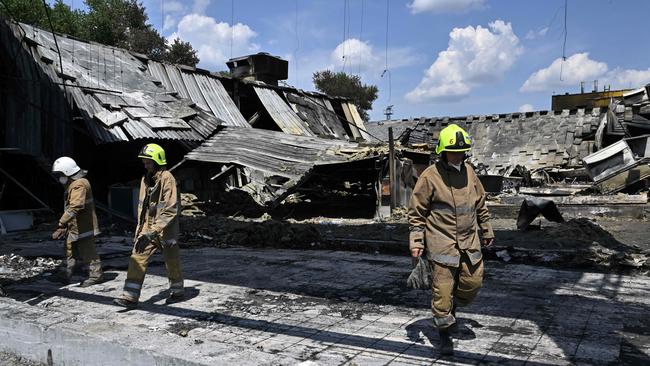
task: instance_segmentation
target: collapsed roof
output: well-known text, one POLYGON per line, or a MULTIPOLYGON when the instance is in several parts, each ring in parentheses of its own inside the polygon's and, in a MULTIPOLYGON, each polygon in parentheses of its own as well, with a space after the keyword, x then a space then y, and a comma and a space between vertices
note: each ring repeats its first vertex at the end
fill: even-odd
MULTIPOLYGON (((29 106, 5 121, 10 131, 9 144, 26 150, 36 139, 46 148, 32 151, 33 156, 49 158, 70 154, 79 143, 71 138, 73 128, 90 137, 95 145, 111 148, 116 143, 143 140, 169 140, 180 143, 185 152, 205 142, 199 149, 188 154, 185 161, 197 161, 237 166, 245 170, 250 180, 245 185, 265 194, 258 194, 258 201, 263 204, 278 203, 291 191, 308 182, 311 175, 321 167, 349 164, 348 168, 337 169, 335 182, 348 182, 355 179, 354 169, 363 164, 360 180, 376 182, 384 157, 378 153, 370 154, 356 142, 371 139, 355 106, 348 100, 293 88, 267 84, 256 80, 243 80, 225 77, 198 68, 160 63, 136 53, 45 31, 25 24, 2 20, 0 24, 1 47, 9 57, 0 57, 0 64, 11 69, 1 75, 18 80, 12 87, 2 91, 11 106, 19 104, 21 89, 27 89, 29 106), (52 138, 35 133, 45 126, 53 131, 52 138), (55 119, 45 121, 48 111, 60 109, 55 119), (67 142, 60 145, 56 135, 67 142), (61 146, 57 149, 48 149, 52 145, 61 146), (26 80, 33 83, 21 84, 26 80)), ((78 151, 86 152, 86 145, 78 151)))
MULTIPOLYGON (((146 139, 202 141, 213 133, 222 121, 198 108, 195 103, 171 92, 149 75, 146 64, 128 51, 91 42, 80 41, 70 37, 58 35, 24 24, 6 22, 6 24, 40 68, 49 77, 50 81, 58 85, 76 105, 86 127, 96 144, 146 139)), ((24 78, 36 78, 29 67, 23 67, 24 78)))
POLYGON ((356 180, 372 183, 376 183, 378 171, 383 170, 383 164, 376 164, 386 159, 378 149, 344 141, 286 134, 281 132, 235 127, 225 127, 199 147, 187 154, 179 166, 192 162, 215 163, 224 165, 224 173, 234 166, 244 167, 248 182, 243 188, 261 205, 276 205, 289 195, 311 180, 322 171, 332 170, 328 177, 339 183, 356 180))

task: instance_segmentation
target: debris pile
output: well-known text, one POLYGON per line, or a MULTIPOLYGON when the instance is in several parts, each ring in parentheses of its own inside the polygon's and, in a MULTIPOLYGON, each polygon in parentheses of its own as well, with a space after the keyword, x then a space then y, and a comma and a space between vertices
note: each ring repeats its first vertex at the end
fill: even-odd
POLYGON ((511 260, 530 263, 535 262, 559 264, 568 263, 574 266, 582 266, 629 269, 650 269, 650 249, 643 249, 636 245, 627 245, 619 241, 609 232, 593 221, 583 218, 579 218, 541 228, 537 230, 504 232, 500 231, 498 237, 499 248, 506 248, 495 251, 494 255, 501 260, 507 262, 511 260))
POLYGON ((34 259, 29 259, 13 253, 11 254, 0 255, 0 279, 3 281, 12 280, 14 281, 35 276, 55 269, 61 264, 61 260, 57 260, 50 258, 39 257, 34 259))
POLYGON ((205 212, 198 207, 200 203, 196 195, 188 193, 181 193, 181 215, 186 216, 194 217, 205 216, 205 212))
POLYGON ((321 246, 321 236, 315 225, 290 223, 271 219, 265 214, 261 220, 246 220, 220 216, 189 218, 184 218, 181 222, 181 242, 190 245, 207 245, 211 246, 228 245, 236 245, 256 247, 278 247, 299 249, 304 248, 315 248, 321 246))

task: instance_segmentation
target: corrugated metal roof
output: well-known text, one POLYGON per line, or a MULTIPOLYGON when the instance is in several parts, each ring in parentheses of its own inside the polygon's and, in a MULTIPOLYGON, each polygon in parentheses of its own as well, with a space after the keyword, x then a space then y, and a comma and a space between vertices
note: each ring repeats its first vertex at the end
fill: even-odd
POLYGON ((190 99, 203 109, 210 112, 219 119, 223 120, 225 125, 250 128, 250 125, 243 116, 222 84, 216 77, 202 74, 196 71, 185 68, 181 69, 173 65, 166 65, 153 61, 149 61, 148 65, 152 76, 161 81, 168 90, 177 92, 181 95, 190 99))
POLYGON ((315 165, 326 163, 347 162, 350 158, 345 154, 338 154, 338 150, 354 151, 355 149, 362 150, 357 144, 340 141, 294 135, 273 131, 257 129, 246 129, 234 127, 226 127, 199 147, 186 155, 184 159, 189 160, 227 164, 237 164, 274 175, 295 179, 303 175, 315 165))
POLYGON ((275 90, 258 86, 254 86, 254 89, 260 100, 271 117, 282 130, 283 132, 294 135, 311 136, 315 136, 315 134, 310 130, 308 125, 297 116, 294 111, 290 109, 287 103, 279 96, 275 90))
MULTIPOLYGON (((86 127, 96 143, 109 143, 143 138, 200 141, 214 132, 221 122, 216 118, 208 114, 198 115, 199 110, 191 100, 185 100, 169 93, 167 87, 173 86, 175 80, 166 76, 167 68, 159 64, 153 65, 148 74, 146 65, 126 50, 77 40, 66 36, 56 35, 64 67, 62 72, 52 33, 25 24, 21 24, 36 63, 55 82, 65 82, 70 85, 67 89, 76 104, 85 122, 86 127), (159 117, 163 127, 169 119, 167 128, 153 130, 139 118, 150 117, 159 117), (183 129, 174 112, 176 109, 193 110, 197 113, 183 113, 184 119, 193 130, 183 129), (118 112, 125 106, 134 106, 141 107, 137 116, 131 115, 125 118, 118 112), (119 115, 120 118, 102 123, 103 118, 119 115)), ((15 38, 22 39, 21 28, 12 27, 15 38)))
POLYGON ((326 108, 321 98, 289 92, 285 92, 286 97, 291 106, 300 118, 307 123, 311 130, 317 135, 331 137, 339 139, 349 139, 345 130, 339 117, 336 113, 326 108))

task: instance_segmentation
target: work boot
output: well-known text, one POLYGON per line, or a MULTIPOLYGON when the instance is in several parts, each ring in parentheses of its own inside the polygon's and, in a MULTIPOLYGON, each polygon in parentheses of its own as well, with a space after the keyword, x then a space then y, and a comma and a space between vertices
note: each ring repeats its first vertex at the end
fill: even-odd
POLYGON ((70 272, 64 267, 65 268, 60 269, 52 274, 51 276, 47 277, 47 280, 53 282, 60 284, 67 285, 71 283, 72 276, 70 272))
POLYGON ((136 308, 138 303, 135 301, 130 301, 126 299, 122 298, 117 298, 113 300, 113 304, 117 305, 118 306, 123 307, 129 310, 135 309, 136 308))
POLYGON ((446 327, 445 329, 440 329, 439 331, 440 343, 440 347, 439 345, 441 355, 445 356, 449 356, 454 354, 453 346, 453 342, 450 336, 449 331, 446 327))
POLYGON ((104 278, 100 260, 92 260, 89 265, 89 278, 84 281, 80 284, 80 287, 87 287, 104 282, 104 278))
POLYGON ((105 279, 102 274, 102 276, 98 277, 90 277, 82 282, 80 283, 79 287, 89 287, 98 284, 102 283, 106 280, 105 279))
POLYGON ((173 293, 166 299, 165 304, 172 304, 184 301, 185 299, 184 293, 173 293))

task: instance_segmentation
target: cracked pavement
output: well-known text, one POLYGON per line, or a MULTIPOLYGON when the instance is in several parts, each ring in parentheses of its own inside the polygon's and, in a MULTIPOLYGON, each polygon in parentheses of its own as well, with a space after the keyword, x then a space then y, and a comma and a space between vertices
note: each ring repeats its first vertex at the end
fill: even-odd
MULTIPOLYGON (((432 327, 429 291, 407 289, 404 283, 411 267, 409 257, 322 250, 316 251, 230 247, 187 249, 181 251, 189 298, 180 304, 165 305, 167 282, 162 259, 158 253, 149 269, 138 310, 124 312, 111 304, 112 298, 119 296, 125 275, 129 246, 119 238, 108 238, 99 245, 111 281, 89 288, 81 288, 74 284, 63 287, 48 280, 47 272, 8 285, 9 298, 0 298, 0 336, 7 340, 0 350, 18 349, 30 340, 19 324, 26 324, 40 329, 43 348, 35 351, 31 360, 45 362, 48 348, 54 361, 78 357, 80 364, 93 361, 94 354, 114 350, 115 362, 139 363, 153 356, 158 364, 317 365, 401 365, 446 364, 469 365, 501 364, 514 365, 608 365, 612 364, 645 365, 650 363, 650 281, 649 277, 572 271, 487 261, 485 283, 475 303, 458 311, 459 325, 455 338, 455 357, 441 358, 437 351, 438 335, 432 327), (86 340, 88 351, 78 342, 53 342, 61 337, 86 340), (75 355, 73 347, 81 347, 75 355)), ((12 250, 35 252, 33 243, 12 243, 12 250)))

